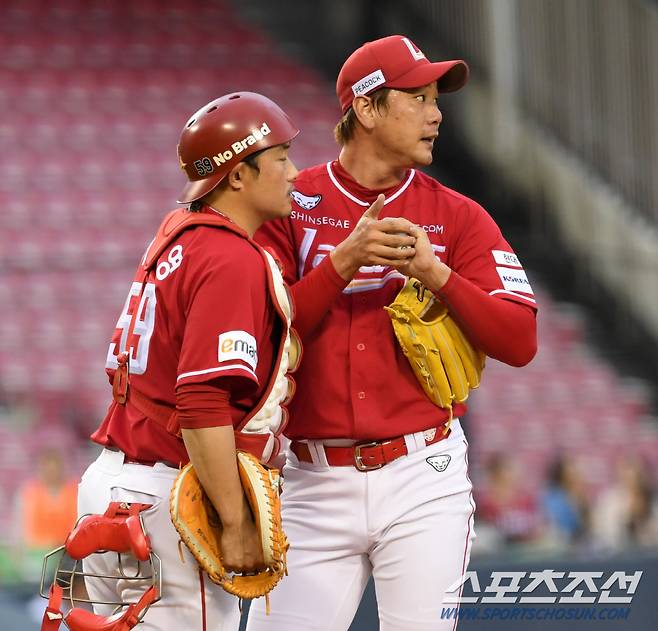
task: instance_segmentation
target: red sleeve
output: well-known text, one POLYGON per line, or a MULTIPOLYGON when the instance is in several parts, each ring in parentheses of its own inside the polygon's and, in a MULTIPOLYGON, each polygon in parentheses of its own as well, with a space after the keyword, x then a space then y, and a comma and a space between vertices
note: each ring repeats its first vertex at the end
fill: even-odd
POLYGON ((521 263, 511 247, 504 238, 494 220, 482 207, 472 200, 462 197, 463 201, 458 214, 462 222, 457 230, 458 236, 451 249, 452 253, 446 262, 453 270, 490 295, 527 305, 536 310, 534 293, 521 263))
POLYGON ((335 270, 329 256, 324 257, 322 262, 299 280, 299 272, 297 268, 297 252, 289 219, 268 221, 258 230, 254 238, 263 247, 272 248, 283 267, 284 280, 290 285, 295 305, 295 314, 293 325, 303 340, 318 325, 333 303, 349 283, 340 276, 335 270))
POLYGON ((326 256, 322 262, 299 281, 293 285, 291 289, 295 303, 295 317, 293 325, 303 340, 316 327, 349 282, 341 277, 336 271, 331 261, 330 256, 326 256))
POLYGON ((230 392, 210 384, 182 383, 176 389, 176 405, 180 426, 184 429, 197 429, 211 427, 233 425, 230 410, 230 392))
POLYGON ((181 293, 190 298, 183 307, 186 317, 178 368, 177 384, 185 382, 205 382, 220 377, 236 377, 253 387, 259 384, 257 373, 259 353, 258 343, 263 333, 263 315, 266 310, 267 297, 264 264, 260 254, 243 239, 226 231, 208 227, 195 244, 195 250, 190 244, 186 259, 188 266, 185 270, 185 285, 181 293))
POLYGON ((536 353, 537 345, 535 309, 530 305, 492 296, 453 271, 445 285, 437 294, 460 325, 464 333, 475 346, 493 358, 513 366, 523 366, 530 362, 536 353))

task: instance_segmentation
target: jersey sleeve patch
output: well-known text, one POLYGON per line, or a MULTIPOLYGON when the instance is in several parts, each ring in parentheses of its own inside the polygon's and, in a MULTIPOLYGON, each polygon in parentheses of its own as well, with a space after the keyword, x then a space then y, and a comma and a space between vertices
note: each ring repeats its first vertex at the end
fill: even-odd
POLYGON ((505 267, 496 267, 496 270, 502 282, 504 289, 511 291, 519 291, 525 293, 535 295, 528 280, 526 274, 523 270, 512 269, 505 267))
POLYGON ((250 366, 255 371, 258 362, 257 349, 257 343, 255 338, 245 331, 239 330, 231 330, 223 333, 219 335, 218 344, 218 361, 221 363, 231 360, 241 360, 250 366))
POLYGON ((515 267, 522 267, 522 266, 518 258, 514 253, 502 250, 492 250, 492 254, 497 265, 505 265, 515 267))

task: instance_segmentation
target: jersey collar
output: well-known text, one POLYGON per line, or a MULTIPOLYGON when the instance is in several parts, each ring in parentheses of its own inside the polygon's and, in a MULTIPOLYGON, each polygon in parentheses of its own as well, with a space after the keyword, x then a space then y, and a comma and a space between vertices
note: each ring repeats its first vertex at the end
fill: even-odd
POLYGON ((330 162, 326 164, 327 172, 334 186, 344 195, 352 201, 363 207, 368 207, 373 203, 379 193, 383 193, 386 198, 384 204, 385 205, 393 201, 403 193, 408 187, 415 176, 416 170, 410 169, 403 183, 390 188, 377 191, 366 189, 355 182, 343 168, 338 161, 330 162), (363 196, 373 197, 372 202, 364 201, 348 190, 348 186, 354 189, 358 189, 357 193, 363 196))

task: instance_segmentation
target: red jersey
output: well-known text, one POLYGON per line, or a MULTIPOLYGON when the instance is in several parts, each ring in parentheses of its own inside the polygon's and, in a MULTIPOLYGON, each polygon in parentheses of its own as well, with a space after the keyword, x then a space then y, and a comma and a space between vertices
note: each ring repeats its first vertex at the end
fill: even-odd
MULTIPOLYGON (((389 317, 382 307, 391 304, 406 278, 390 266, 362 266, 312 333, 304 339, 304 358, 295 377, 298 386, 295 397, 289 406, 290 420, 285 433, 291 439, 350 438, 360 440, 379 440, 435 427, 448 417, 448 412, 433 405, 423 392, 396 340, 389 317)), ((401 184, 385 191, 373 191, 363 188, 348 175, 336 161, 303 170, 296 179, 291 217, 266 223, 255 237, 261 244, 271 246, 283 263, 287 284, 293 284, 321 262, 354 228, 358 220, 381 192, 387 197, 379 218, 402 216, 424 228, 437 257, 461 276, 489 294, 498 298, 535 306, 532 289, 521 264, 490 215, 474 201, 446 187, 419 171, 409 170, 401 184)), ((458 417, 466 411, 465 403, 453 406, 453 416, 458 417)), ((304 309, 304 304, 296 304, 298 314, 304 309)))
MULTIPOLYGON (((223 379, 222 387, 231 392, 231 416, 235 428, 257 402, 268 385, 280 333, 274 307, 269 297, 267 275, 264 258, 247 236, 229 230, 206 226, 195 226, 185 230, 165 249, 153 271, 148 274, 141 299, 142 282, 134 281, 118 322, 108 351, 106 367, 111 378, 116 368, 119 349, 124 350, 133 312, 138 309, 133 338, 135 342, 130 363, 130 382, 143 394, 159 403, 176 408, 176 384, 223 379)), ((104 446, 115 446, 135 460, 186 463, 189 459, 183 443, 155 421, 144 416, 129 401, 125 406, 112 402, 104 421, 91 438, 104 446)), ((140 265, 134 278, 140 278, 140 265)))

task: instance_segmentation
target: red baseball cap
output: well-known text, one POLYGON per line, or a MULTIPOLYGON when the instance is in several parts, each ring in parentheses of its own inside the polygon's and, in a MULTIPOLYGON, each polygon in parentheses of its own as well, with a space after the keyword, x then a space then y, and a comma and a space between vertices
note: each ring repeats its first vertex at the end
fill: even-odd
POLYGON ((355 97, 367 94, 381 87, 398 88, 417 88, 436 81, 439 92, 450 92, 458 90, 468 81, 469 70, 467 64, 461 60, 430 62, 416 45, 407 37, 400 35, 391 35, 365 44, 352 53, 343 65, 337 79, 336 90, 343 114, 349 109, 355 97))

